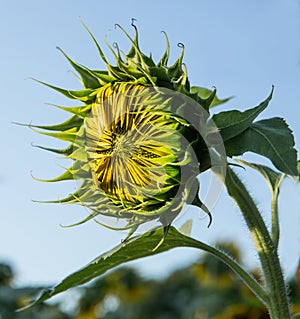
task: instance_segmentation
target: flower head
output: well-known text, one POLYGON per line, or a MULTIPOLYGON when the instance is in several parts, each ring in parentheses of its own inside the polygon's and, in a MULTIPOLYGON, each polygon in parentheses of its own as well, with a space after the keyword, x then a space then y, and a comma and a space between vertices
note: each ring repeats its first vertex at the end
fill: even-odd
POLYGON ((118 26, 133 44, 129 52, 123 56, 117 44, 113 48, 108 45, 115 57, 116 66, 109 63, 100 47, 88 29, 106 66, 106 71, 92 70, 73 61, 61 50, 71 64, 81 77, 83 89, 79 91, 66 90, 45 84, 70 98, 83 102, 81 107, 59 107, 73 114, 65 123, 52 126, 34 126, 43 129, 42 133, 71 143, 65 150, 45 149, 62 154, 73 161, 73 165, 60 176, 50 181, 74 179, 81 181, 77 191, 66 198, 55 202, 80 203, 90 210, 90 215, 80 223, 101 215, 121 219, 127 222, 121 229, 130 229, 130 235, 139 225, 152 220, 158 220, 167 227, 181 211, 184 204, 202 204, 198 196, 199 183, 197 177, 200 172, 210 167, 211 162, 204 135, 216 131, 213 127, 207 130, 208 116, 205 111, 214 98, 215 91, 205 100, 191 92, 186 70, 182 63, 184 48, 180 43, 181 54, 172 66, 168 66, 169 50, 169 43, 166 35, 167 48, 159 62, 155 63, 151 57, 142 53, 139 47, 137 29, 132 22, 136 35, 132 39, 122 27, 118 26))

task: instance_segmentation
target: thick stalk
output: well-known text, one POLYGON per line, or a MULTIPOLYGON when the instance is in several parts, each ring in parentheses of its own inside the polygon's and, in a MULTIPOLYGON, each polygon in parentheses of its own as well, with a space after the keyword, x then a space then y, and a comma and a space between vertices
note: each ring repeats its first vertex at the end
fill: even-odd
POLYGON ((270 301, 268 306, 269 314, 272 319, 287 319, 291 318, 289 309, 285 284, 276 248, 274 246, 272 239, 260 213, 253 200, 243 183, 233 171, 228 166, 225 182, 229 195, 233 198, 239 207, 250 231, 260 259, 265 282, 266 290, 269 296, 270 301))

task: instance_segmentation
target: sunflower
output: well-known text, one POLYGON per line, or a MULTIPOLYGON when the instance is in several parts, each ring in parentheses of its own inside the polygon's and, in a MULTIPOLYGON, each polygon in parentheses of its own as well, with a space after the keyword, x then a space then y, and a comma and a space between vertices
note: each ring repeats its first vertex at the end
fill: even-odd
MULTIPOLYGON (((60 124, 49 126, 34 126, 39 132, 71 143, 66 149, 41 148, 60 154, 72 160, 72 165, 61 176, 47 181, 52 182, 74 179, 80 181, 77 191, 63 199, 50 202, 61 203, 78 203, 88 208, 91 214, 76 225, 99 216, 103 216, 125 221, 125 225, 117 229, 129 229, 128 237, 142 224, 155 220, 163 224, 167 233, 168 227, 180 212, 185 203, 200 206, 209 214, 209 212, 199 199, 199 182, 197 176, 212 165, 205 137, 217 130, 208 126, 208 115, 207 110, 215 95, 215 90, 205 99, 192 92, 190 86, 185 65, 183 65, 184 46, 180 43, 181 53, 173 65, 168 66, 170 44, 166 33, 166 50, 158 63, 141 51, 138 42, 138 31, 133 21, 131 22, 136 34, 133 38, 119 25, 117 25, 133 45, 127 54, 123 54, 116 43, 113 47, 107 44, 115 58, 115 65, 110 64, 99 45, 88 28, 84 25, 92 38, 106 67, 104 71, 92 70, 71 60, 66 53, 59 49, 81 77, 83 89, 78 91, 66 90, 41 82, 69 98, 82 102, 81 106, 59 108, 72 114, 68 120, 60 124)), ((104 223, 97 218, 98 223, 104 223)))

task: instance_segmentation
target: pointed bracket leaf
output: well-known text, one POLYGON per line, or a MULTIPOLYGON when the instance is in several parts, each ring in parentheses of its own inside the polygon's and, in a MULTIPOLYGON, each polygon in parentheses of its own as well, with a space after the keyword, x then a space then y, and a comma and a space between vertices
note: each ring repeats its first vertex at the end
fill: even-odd
POLYGON ((243 112, 236 110, 222 112, 215 114, 212 118, 217 127, 220 129, 220 133, 222 137, 224 142, 238 135, 247 129, 253 122, 256 118, 268 105, 272 97, 274 87, 266 100, 261 103, 256 107, 247 110, 243 112))

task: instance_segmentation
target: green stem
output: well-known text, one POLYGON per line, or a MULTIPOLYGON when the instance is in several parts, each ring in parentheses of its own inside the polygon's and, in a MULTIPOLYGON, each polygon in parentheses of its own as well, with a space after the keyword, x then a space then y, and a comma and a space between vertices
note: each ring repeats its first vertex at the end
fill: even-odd
MULTIPOLYGON (((231 257, 225 253, 220 250, 209 245, 207 245, 201 242, 197 241, 197 247, 213 255, 229 266, 243 281, 258 298, 266 307, 269 302, 269 297, 264 289, 256 280, 252 275, 242 268, 238 262, 237 262, 231 257)), ((207 213, 210 219, 208 227, 210 226, 212 219, 211 214, 207 208, 200 200, 198 196, 196 196, 192 203, 192 205, 196 206, 203 210, 207 213)))
POLYGON ((277 252, 271 237, 261 215, 252 198, 243 183, 233 171, 228 166, 225 182, 229 195, 233 198, 239 207, 250 231, 259 256, 265 281, 266 290, 270 301, 267 306, 272 319, 286 319, 291 318, 289 309, 285 284, 277 252))
POLYGON ((280 234, 280 228, 278 212, 278 198, 279 194, 280 186, 285 176, 283 173, 274 189, 273 188, 271 201, 272 215, 272 239, 276 250, 278 250, 278 246, 280 234))
POLYGON ((195 245, 189 244, 189 245, 207 252, 213 255, 229 266, 243 281, 258 298, 263 304, 267 306, 269 302, 269 297, 263 287, 258 283, 254 277, 241 267, 241 265, 237 262, 230 256, 224 252, 216 248, 199 241, 195 241, 195 245))
POLYGON ((279 220, 278 215, 278 202, 277 200, 278 196, 278 192, 274 193, 273 193, 271 201, 272 215, 272 238, 274 246, 276 249, 277 251, 278 247, 279 240, 280 234, 279 220))

